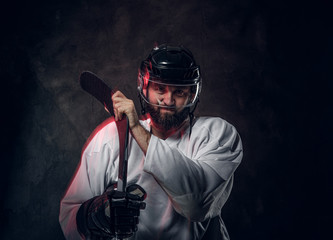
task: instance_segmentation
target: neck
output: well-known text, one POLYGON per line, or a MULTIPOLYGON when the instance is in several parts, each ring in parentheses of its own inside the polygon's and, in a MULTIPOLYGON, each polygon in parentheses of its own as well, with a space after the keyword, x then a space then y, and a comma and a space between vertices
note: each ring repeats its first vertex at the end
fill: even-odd
POLYGON ((159 138, 164 140, 166 139, 182 128, 184 125, 188 123, 188 122, 186 119, 182 124, 175 128, 169 129, 170 130, 166 130, 162 127, 158 125, 152 121, 151 130, 152 128, 152 134, 153 134, 159 138))

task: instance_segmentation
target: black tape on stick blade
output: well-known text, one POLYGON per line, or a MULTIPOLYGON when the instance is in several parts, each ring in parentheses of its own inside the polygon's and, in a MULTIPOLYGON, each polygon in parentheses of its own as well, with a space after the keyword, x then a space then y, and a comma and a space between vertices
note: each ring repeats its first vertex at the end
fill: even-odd
POLYGON ((83 72, 80 76, 80 84, 83 90, 84 90, 93 96, 102 103, 106 110, 113 116, 114 116, 113 106, 111 97, 112 95, 112 89, 101 79, 94 74, 94 73, 86 71, 87 72, 83 72))

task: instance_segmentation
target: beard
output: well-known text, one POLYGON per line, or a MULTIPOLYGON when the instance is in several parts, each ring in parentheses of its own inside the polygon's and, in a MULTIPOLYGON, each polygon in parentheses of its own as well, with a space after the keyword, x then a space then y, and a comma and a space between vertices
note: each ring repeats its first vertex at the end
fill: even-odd
POLYGON ((154 107, 149 104, 147 104, 146 109, 147 107, 147 111, 150 115, 154 123, 161 127, 165 130, 167 131, 173 128, 176 128, 180 126, 186 119, 188 117, 190 112, 190 108, 188 107, 185 108, 179 112, 175 112, 174 114, 167 114, 162 115, 160 111, 160 108, 154 109, 154 107))

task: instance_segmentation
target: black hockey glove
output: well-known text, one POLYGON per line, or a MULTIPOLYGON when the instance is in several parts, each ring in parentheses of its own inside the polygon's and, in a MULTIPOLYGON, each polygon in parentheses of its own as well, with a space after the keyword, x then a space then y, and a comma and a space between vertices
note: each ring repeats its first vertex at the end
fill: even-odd
POLYGON ((135 184, 127 187, 127 192, 122 192, 115 190, 111 190, 107 191, 102 195, 93 198, 83 203, 77 213, 76 219, 78 231, 86 237, 95 238, 111 239, 111 238, 116 237, 120 239, 131 237, 137 230, 138 218, 140 214, 140 209, 145 209, 145 205, 144 201, 146 194, 143 188, 135 184))

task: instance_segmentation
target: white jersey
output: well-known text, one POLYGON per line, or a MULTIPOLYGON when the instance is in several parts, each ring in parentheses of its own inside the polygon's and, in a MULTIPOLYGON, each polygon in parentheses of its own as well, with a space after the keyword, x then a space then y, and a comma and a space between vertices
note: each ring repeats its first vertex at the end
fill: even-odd
MULTIPOLYGON (((233 173, 242 160, 242 145, 238 134, 234 127, 223 119, 214 117, 202 117, 195 119, 191 135, 189 137, 189 127, 185 127, 164 140, 152 135, 149 144, 146 157, 133 137, 129 137, 128 184, 136 183, 144 188, 147 193, 146 204, 146 209, 141 211, 139 219, 138 230, 131 239, 168 240, 172 239, 193 240, 202 238, 210 223, 219 225, 216 229, 220 230, 224 240, 229 238, 220 215, 222 207, 229 196, 232 187, 233 173), (219 221, 212 221, 215 217, 219 221)), ((61 202, 59 220, 66 239, 82 239, 77 230, 76 223, 76 214, 82 203, 95 196, 103 194, 106 188, 117 181, 118 177, 119 145, 116 125, 111 117, 94 132, 88 141, 82 153, 81 161, 76 173, 66 193, 61 202)), ((150 130, 150 119, 139 121, 145 129, 150 130)))

